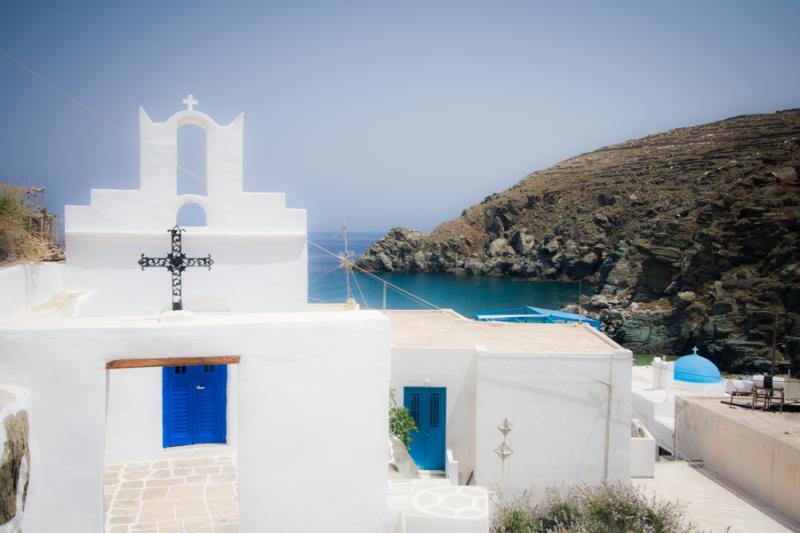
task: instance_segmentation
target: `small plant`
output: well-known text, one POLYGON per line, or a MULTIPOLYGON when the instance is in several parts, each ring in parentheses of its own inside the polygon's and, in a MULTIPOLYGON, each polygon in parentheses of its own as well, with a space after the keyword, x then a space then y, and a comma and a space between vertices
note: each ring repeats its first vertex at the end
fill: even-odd
POLYGON ((526 491, 522 495, 508 499, 503 498, 496 507, 491 530, 492 533, 538 533, 542 531, 541 526, 541 519, 537 513, 537 507, 533 502, 532 496, 526 491))
POLYGON ((696 530, 692 525, 685 522, 682 511, 676 504, 646 498, 642 492, 634 487, 620 483, 595 486, 579 485, 560 491, 552 490, 537 504, 528 492, 514 498, 507 499, 501 497, 497 504, 491 528, 492 533, 625 533, 630 532, 653 533, 689 533, 696 530))
POLYGON ((389 429, 390 435, 394 436, 401 440, 408 449, 412 441, 411 433, 419 430, 414 420, 411 416, 407 408, 398 405, 395 396, 395 390, 390 387, 389 396, 389 429))

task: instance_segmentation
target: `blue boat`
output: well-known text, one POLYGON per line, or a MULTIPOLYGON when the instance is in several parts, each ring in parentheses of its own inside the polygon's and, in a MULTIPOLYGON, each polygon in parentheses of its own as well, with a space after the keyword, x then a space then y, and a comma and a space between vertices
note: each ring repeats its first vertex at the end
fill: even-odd
POLYGON ((473 317, 476 321, 499 322, 561 324, 566 323, 586 323, 598 330, 600 329, 601 321, 573 313, 529 306, 475 313, 473 317))

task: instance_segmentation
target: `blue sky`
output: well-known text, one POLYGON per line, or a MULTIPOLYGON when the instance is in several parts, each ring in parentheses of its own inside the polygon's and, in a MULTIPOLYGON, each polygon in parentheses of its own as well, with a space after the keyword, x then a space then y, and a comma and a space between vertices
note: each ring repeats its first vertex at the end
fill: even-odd
MULTIPOLYGON (((353 230, 381 231, 398 224, 427 231, 491 193, 507 188, 530 172, 602 146, 656 132, 744 114, 800 107, 800 1, 590 2, 122 2, 41 2, 34 0, 0 1, 0 48, 127 131, 137 134, 137 106, 142 105, 154 120, 163 120, 179 109, 186 93, 197 95, 200 108, 222 123, 245 111, 245 185, 248 190, 286 192, 288 206, 308 208, 310 229, 334 229, 345 219, 353 230)), ((138 150, 136 144, 0 55, 0 181, 47 186, 49 207, 61 213, 65 204, 88 203, 89 188, 132 188, 138 184, 138 150)), ((189 131, 183 163, 197 173, 203 170, 189 131)))

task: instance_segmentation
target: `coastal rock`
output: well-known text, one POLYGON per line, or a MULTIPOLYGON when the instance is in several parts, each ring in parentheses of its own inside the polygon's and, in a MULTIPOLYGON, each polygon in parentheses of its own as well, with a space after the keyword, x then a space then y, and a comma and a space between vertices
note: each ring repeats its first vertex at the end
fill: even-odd
POLYGON ((789 167, 784 167, 779 169, 778 169, 771 174, 781 181, 788 181, 796 179, 798 176, 797 172, 795 168, 789 167))
POLYGON ((470 275, 508 275, 536 279, 590 282, 606 300, 587 301, 586 310, 602 320, 605 331, 629 348, 645 352, 686 353, 696 344, 724 369, 739 357, 757 357, 771 345, 774 312, 779 312, 778 339, 800 337, 800 109, 769 114, 742 116, 713 123, 668 131, 583 154, 528 176, 504 192, 493 194, 427 235, 396 227, 369 249, 359 261, 359 266, 375 270, 454 272, 470 275))
POLYGON ((357 262, 358 266, 367 270, 378 271, 411 270, 411 261, 416 261, 418 266, 423 266, 418 270, 426 270, 427 265, 419 265, 419 260, 424 260, 424 256, 417 255, 421 241, 425 234, 420 232, 400 227, 394 227, 384 237, 372 245, 366 254, 362 255, 357 262))
POLYGON ((487 251, 489 256, 493 257, 500 256, 505 256, 514 255, 514 249, 510 246, 508 241, 503 238, 499 238, 494 240, 489 244, 487 251))
POLYGON ((485 266, 482 261, 476 258, 472 257, 465 262, 464 269, 466 273, 473 275, 479 275, 485 271, 485 266))
POLYGON ((515 231, 512 236, 511 241, 511 245, 516 253, 519 255, 524 256, 528 254, 533 250, 535 243, 534 237, 521 231, 515 231))

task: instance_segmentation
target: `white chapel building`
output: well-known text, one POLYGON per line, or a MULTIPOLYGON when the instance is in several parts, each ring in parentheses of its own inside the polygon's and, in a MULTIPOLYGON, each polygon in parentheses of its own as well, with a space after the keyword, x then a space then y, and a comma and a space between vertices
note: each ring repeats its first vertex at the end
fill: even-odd
POLYGON ((386 311, 309 305, 306 211, 286 207, 284 194, 243 191, 243 114, 223 126, 199 110, 190 96, 186 108, 159 123, 140 108, 140 188, 131 190, 92 189, 89 205, 65 208, 65 262, 0 267, 0 392, 8 390, 27 411, 30 428, 27 495, 7 531, 99 533, 110 527, 133 532, 131 520, 114 527, 103 504, 105 466, 229 455, 236 458, 239 532, 488 532, 489 492, 505 488, 514 491, 580 482, 629 481, 636 460, 631 449, 631 353, 587 325, 480 324, 449 311, 386 311), (419 425, 410 453, 427 477, 389 480, 387 395, 392 388, 419 425), (177 193, 178 129, 188 124, 205 129, 207 195, 177 193), (175 228, 179 211, 193 203, 205 212, 206 226, 175 228), (497 426, 511 427, 505 438, 497 426))

